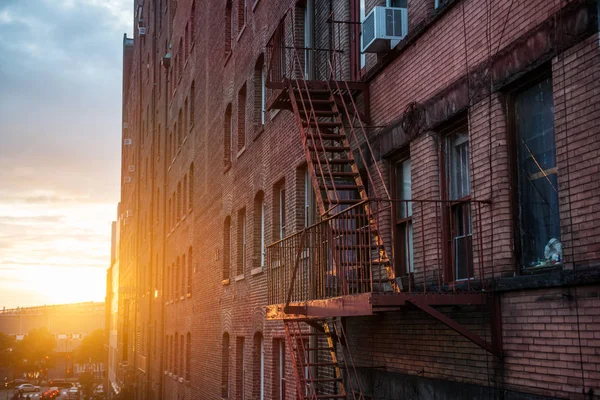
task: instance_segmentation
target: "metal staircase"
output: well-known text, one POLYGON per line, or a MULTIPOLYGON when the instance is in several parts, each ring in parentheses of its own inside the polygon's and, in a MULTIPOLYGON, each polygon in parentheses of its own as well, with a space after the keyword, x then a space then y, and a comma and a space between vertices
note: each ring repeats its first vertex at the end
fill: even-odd
POLYGON ((284 321, 287 342, 294 367, 298 399, 308 399, 312 400, 323 399, 365 399, 347 346, 345 333, 342 324, 338 318, 332 320, 313 320, 309 321, 291 320, 284 321))

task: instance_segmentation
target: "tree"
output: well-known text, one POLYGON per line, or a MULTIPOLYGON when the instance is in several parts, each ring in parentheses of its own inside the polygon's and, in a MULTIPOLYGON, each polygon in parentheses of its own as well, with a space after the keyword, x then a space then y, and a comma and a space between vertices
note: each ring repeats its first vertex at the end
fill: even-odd
POLYGON ((106 340, 103 329, 97 329, 83 339, 80 345, 75 349, 74 356, 76 362, 81 363, 90 363, 105 362, 105 347, 104 347, 106 340))
POLYGON ((44 370, 53 364, 54 360, 54 350, 56 346, 56 341, 51 333, 45 328, 40 328, 29 332, 29 333, 24 339, 17 343, 14 353, 15 365, 23 372, 36 372, 40 370, 44 370))
POLYGON ((13 364, 14 358, 14 350, 16 343, 16 341, 8 335, 0 331, 0 368, 7 368, 13 364))
POLYGON ((93 374, 90 372, 84 372, 80 375, 79 379, 79 383, 81 384, 83 393, 86 398, 90 398, 93 393, 93 391, 95 387, 95 380, 93 374))

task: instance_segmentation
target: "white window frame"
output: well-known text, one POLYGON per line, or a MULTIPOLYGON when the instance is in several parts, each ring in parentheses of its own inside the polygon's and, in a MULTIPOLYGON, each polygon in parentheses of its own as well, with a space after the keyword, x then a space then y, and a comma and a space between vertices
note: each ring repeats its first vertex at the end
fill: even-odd
POLYGON ((263 200, 262 198, 260 207, 261 211, 261 222, 260 241, 261 263, 261 268, 264 268, 265 264, 265 211, 265 207, 264 198, 263 200))

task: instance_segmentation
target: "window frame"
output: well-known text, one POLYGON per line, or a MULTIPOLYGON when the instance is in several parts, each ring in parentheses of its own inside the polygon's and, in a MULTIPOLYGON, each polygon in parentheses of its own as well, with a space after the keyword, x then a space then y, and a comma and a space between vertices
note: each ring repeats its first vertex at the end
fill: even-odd
MULTIPOLYGON (((505 97, 504 102, 507 110, 507 130, 506 128, 509 166, 509 178, 511 190, 510 199, 512 222, 512 240, 514 259, 514 273, 517 275, 529 274, 537 272, 546 272, 548 268, 544 268, 536 271, 523 265, 523 244, 521 240, 521 230, 522 222, 520 216, 519 182, 518 167, 518 139, 516 111, 517 96, 522 93, 549 78, 553 96, 554 92, 553 79, 551 69, 551 65, 547 64, 525 76, 507 87, 503 93, 505 97)), ((564 254, 565 254, 563 249, 563 262, 549 268, 561 269, 565 266, 564 254)), ((554 121, 555 147, 556 145, 556 111, 554 114, 554 121)), ((560 223, 560 208, 559 209, 559 225, 560 223)), ((559 198, 559 207, 560 207, 560 196, 559 198)), ((558 164, 557 159, 554 163, 558 164)))
MULTIPOLYGON (((406 276, 414 274, 414 238, 413 241, 412 251, 408 252, 409 245, 407 244, 409 227, 414 227, 413 222, 413 203, 397 202, 392 208, 392 220, 394 225, 393 232, 394 238, 393 242, 394 246, 394 268, 396 276, 406 276), (407 214, 406 216, 398 215, 398 206, 402 206, 407 214), (410 261, 406 260, 410 257, 410 261)), ((398 156, 391 160, 391 188, 395 200, 412 200, 412 161, 409 149, 405 149, 398 156), (410 165, 411 199, 400 199, 395 195, 399 193, 397 167, 407 161, 411 163, 410 165)), ((414 236, 413 232, 410 236, 414 236)))
POLYGON ((450 124, 441 134, 439 157, 440 171, 440 184, 441 197, 443 201, 442 212, 442 264, 446 283, 466 281, 475 278, 475 272, 473 254, 473 228, 471 210, 471 194, 472 190, 471 169, 471 148, 468 117, 463 114, 450 124), (451 170, 449 148, 449 142, 451 137, 460 133, 467 135, 468 151, 467 165, 468 169, 469 194, 455 199, 451 199, 451 170), (467 278, 457 278, 457 265, 456 260, 457 254, 454 248, 454 241, 458 237, 453 221, 462 212, 465 228, 468 221, 468 233, 463 237, 470 237, 470 245, 467 256, 470 261, 466 266, 467 278), (468 211, 468 216, 464 211, 468 211))

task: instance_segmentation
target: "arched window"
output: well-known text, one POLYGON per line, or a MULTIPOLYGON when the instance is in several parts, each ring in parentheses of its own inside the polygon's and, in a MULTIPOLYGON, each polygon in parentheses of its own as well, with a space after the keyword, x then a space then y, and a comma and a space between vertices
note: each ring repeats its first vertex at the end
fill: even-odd
POLYGON ((190 107, 189 111, 189 115, 190 121, 189 120, 190 128, 191 130, 194 125, 195 119, 195 81, 192 81, 191 87, 190 100, 189 107, 190 107))
POLYGON ((225 167, 227 167, 231 164, 233 152, 233 118, 232 107, 231 103, 227 105, 225 114, 224 123, 224 153, 225 167))
POLYGON ((184 297, 186 287, 186 283, 185 282, 187 281, 186 276, 187 263, 186 260, 186 255, 185 252, 182 256, 181 261, 182 259, 181 266, 181 281, 177 283, 180 285, 180 295, 184 297))
POLYGON ((179 358, 179 367, 178 365, 179 376, 183 376, 185 375, 184 366, 185 365, 184 360, 184 336, 182 333, 180 336, 179 358))
POLYGON ((253 346, 253 357, 252 380, 253 394, 252 398, 261 400, 265 399, 264 385, 265 381, 265 358, 264 339, 262 333, 258 332, 254 335, 253 346))
POLYGON ((179 373, 179 368, 178 370, 179 362, 179 336, 177 332, 176 332, 174 336, 174 362, 173 373, 176 375, 180 374, 179 373))
POLYGON ((262 53, 256 62, 254 72, 254 107, 253 120, 255 127, 259 127, 265 123, 265 103, 266 93, 265 82, 266 80, 264 64, 264 56, 262 53))
POLYGON ((177 138, 178 142, 177 145, 177 149, 180 150, 182 144, 183 138, 183 131, 182 133, 183 127, 183 114, 181 109, 179 110, 178 119, 178 123, 177 138))
POLYGON ((178 221, 181 216, 181 182, 179 182, 177 188, 177 194, 176 203, 177 201, 176 208, 176 217, 178 221))
POLYGON ((254 201, 253 224, 253 268, 264 268, 265 262, 265 218, 264 195, 263 191, 259 191, 255 197, 254 201))
POLYGON ((195 40, 195 36, 196 10, 196 4, 194 0, 192 3, 190 17, 190 39, 192 44, 193 44, 195 40))
POLYGON ((185 371, 185 380, 190 382, 191 378, 191 333, 189 332, 187 333, 186 344, 186 354, 185 361, 186 359, 185 366, 186 364, 185 371))
POLYGON ((189 173, 189 192, 188 207, 190 211, 193 207, 194 186, 194 163, 192 162, 190 166, 189 173))
POLYGON ((223 238, 223 280, 230 279, 231 257, 231 217, 227 216, 224 223, 223 238))
POLYGON ((182 78, 183 68, 183 40, 184 39, 180 38, 178 52, 178 78, 179 80, 182 78))
POLYGON ((189 124, 188 116, 188 112, 189 104, 188 97, 186 97, 184 101, 184 107, 183 126, 183 136, 185 139, 188 135, 189 127, 188 122, 189 124))
POLYGON ((241 151, 245 146, 246 140, 245 130, 246 110, 246 96, 247 92, 246 88, 246 84, 244 84, 238 93, 238 97, 237 122, 238 126, 237 133, 237 152, 241 151))
POLYGON ((227 332, 224 332, 222 340, 222 366, 221 370, 222 374, 221 381, 221 397, 226 399, 230 397, 230 387, 229 380, 230 382, 229 361, 230 356, 229 352, 230 346, 229 340, 229 336, 227 332))
POLYGON ((237 275, 241 275, 245 273, 246 267, 246 252, 247 246, 246 239, 247 235, 246 214, 246 209, 244 208, 238 212, 237 229, 237 264, 236 262, 237 270, 237 275))
POLYGON ((188 192, 187 194, 188 186, 188 178, 187 174, 184 175, 183 184, 182 204, 182 214, 185 215, 187 210, 186 205, 187 207, 188 192))
POLYGON ((233 9, 232 0, 227 0, 226 4, 225 17, 225 55, 227 56, 231 52, 233 39, 233 29, 234 27, 232 21, 232 17, 233 9))
POLYGON ((175 273, 175 278, 173 283, 174 285, 174 294, 176 300, 178 298, 180 293, 179 292, 180 272, 181 262, 180 264, 180 259, 178 256, 176 260, 175 273))
POLYGON ((187 275, 187 292, 190 297, 192 293, 192 283, 193 263, 193 253, 192 248, 190 245, 188 252, 188 263, 187 270, 188 268, 187 275))

